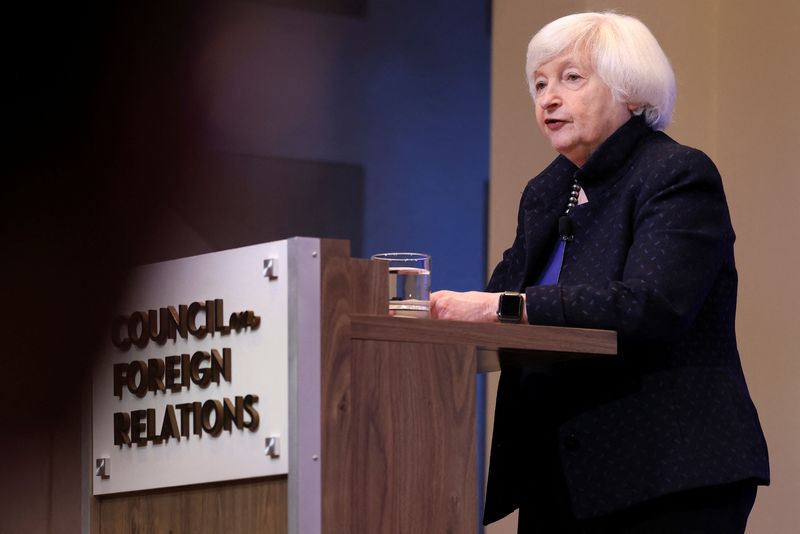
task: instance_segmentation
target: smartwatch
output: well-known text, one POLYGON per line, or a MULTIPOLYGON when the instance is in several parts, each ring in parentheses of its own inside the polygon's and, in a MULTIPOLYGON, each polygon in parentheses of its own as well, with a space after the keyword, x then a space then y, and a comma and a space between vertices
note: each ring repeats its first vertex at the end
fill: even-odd
POLYGON ((499 300, 497 312, 497 315, 500 321, 506 323, 519 323, 522 318, 523 304, 524 300, 521 294, 517 292, 508 292, 508 291, 499 295, 499 300))

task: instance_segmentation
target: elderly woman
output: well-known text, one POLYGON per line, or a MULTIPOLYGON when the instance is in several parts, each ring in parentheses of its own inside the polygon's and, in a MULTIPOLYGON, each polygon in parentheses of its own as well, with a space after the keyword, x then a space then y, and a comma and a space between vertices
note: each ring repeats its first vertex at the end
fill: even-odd
POLYGON ((670 121, 675 91, 674 75, 666 57, 650 31, 637 19, 613 13, 583 13, 560 18, 541 29, 529 43, 526 71, 539 128, 560 155, 524 188, 515 239, 494 271, 486 292, 436 292, 432 297, 432 317, 458 320, 524 322, 535 324, 617 330, 619 357, 567 363, 547 368, 503 368, 498 394, 484 522, 492 522, 519 508, 519 532, 743 532, 758 486, 770 481, 766 445, 742 372, 734 331, 737 282, 733 251, 734 236, 720 177, 712 161, 700 151, 679 144, 661 131, 670 121))

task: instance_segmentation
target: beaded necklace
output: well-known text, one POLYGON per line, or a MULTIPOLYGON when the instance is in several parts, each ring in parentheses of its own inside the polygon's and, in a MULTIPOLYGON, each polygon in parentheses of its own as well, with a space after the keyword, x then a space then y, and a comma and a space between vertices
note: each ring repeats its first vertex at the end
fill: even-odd
POLYGON ((578 204, 578 200, 581 189, 576 177, 573 184, 568 204, 564 214, 559 218, 558 225, 559 236, 561 240, 566 242, 574 240, 574 233, 573 222, 569 215, 570 210, 578 204))

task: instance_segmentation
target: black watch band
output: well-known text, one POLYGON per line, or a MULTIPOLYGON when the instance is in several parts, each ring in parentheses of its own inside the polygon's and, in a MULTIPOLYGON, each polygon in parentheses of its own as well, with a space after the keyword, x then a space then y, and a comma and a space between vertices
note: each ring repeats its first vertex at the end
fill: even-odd
POLYGON ((524 300, 521 294, 517 292, 507 292, 509 291, 500 294, 498 304, 497 315, 500 321, 506 323, 519 323, 522 318, 523 304, 524 300))

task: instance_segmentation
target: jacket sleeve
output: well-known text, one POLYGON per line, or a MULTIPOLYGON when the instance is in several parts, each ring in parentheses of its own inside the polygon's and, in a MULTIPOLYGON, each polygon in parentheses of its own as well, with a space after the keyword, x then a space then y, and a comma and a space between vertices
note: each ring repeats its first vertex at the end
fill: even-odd
POLYGON ((680 170, 664 174, 642 190, 634 205, 630 222, 632 239, 619 281, 526 287, 527 314, 531 323, 617 330, 621 342, 644 342, 673 340, 683 335, 691 325, 707 298, 721 271, 726 268, 735 288, 735 269, 733 265, 733 234, 720 176, 712 161, 703 152, 691 150, 680 170))

